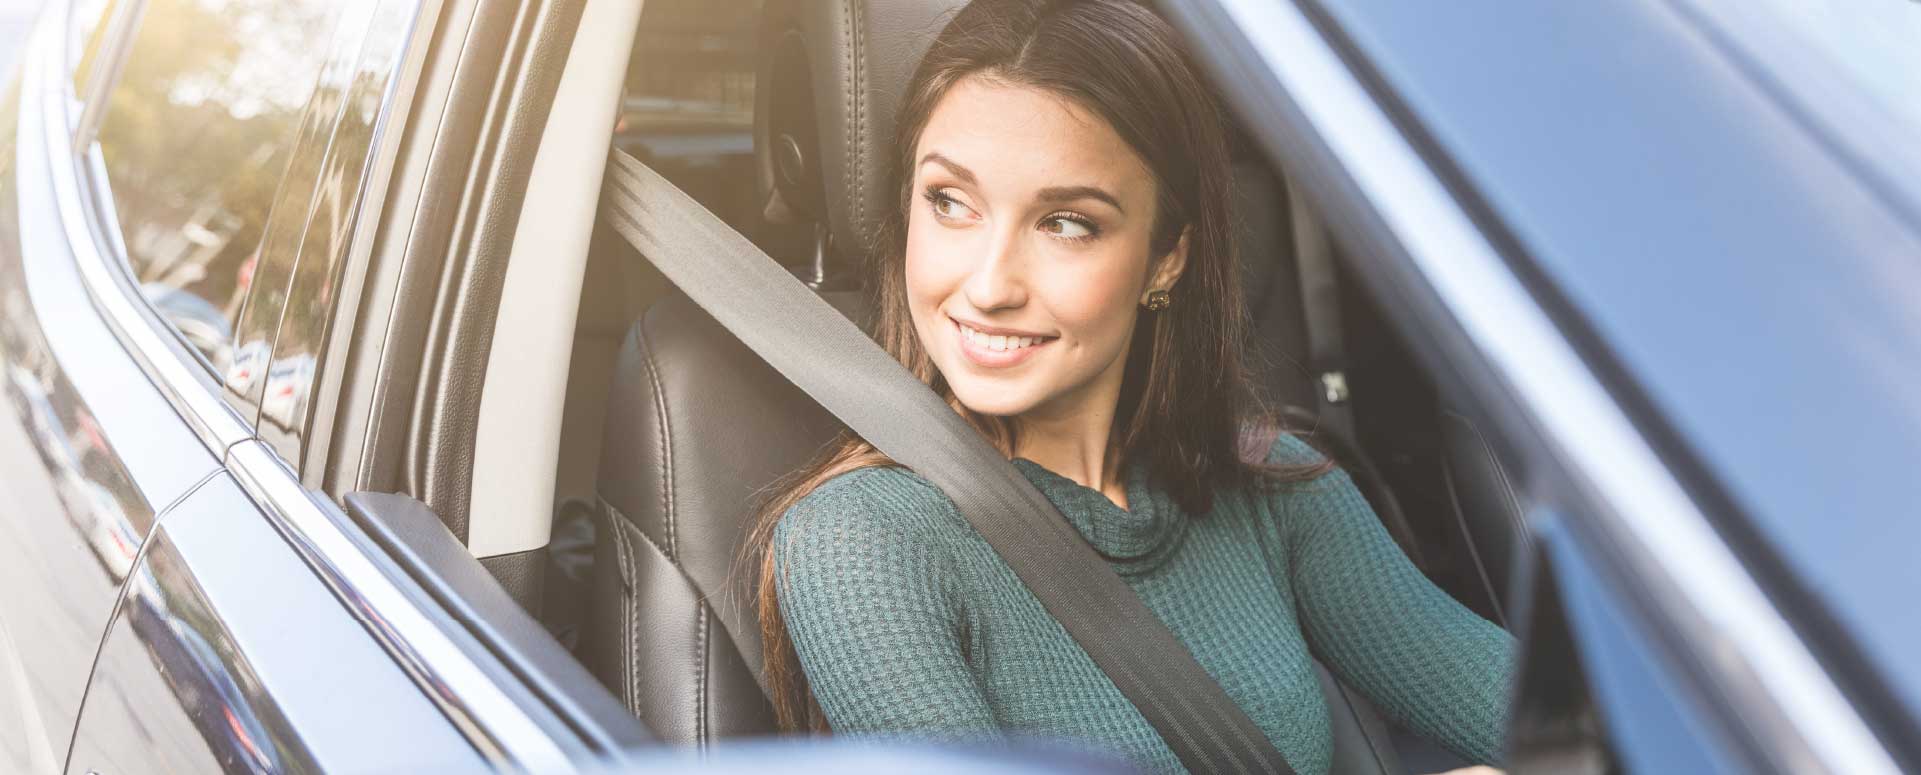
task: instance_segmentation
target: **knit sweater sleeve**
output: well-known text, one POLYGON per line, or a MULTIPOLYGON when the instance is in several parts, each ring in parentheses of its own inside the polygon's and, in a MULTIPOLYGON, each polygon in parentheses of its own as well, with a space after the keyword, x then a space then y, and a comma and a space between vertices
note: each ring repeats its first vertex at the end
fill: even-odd
POLYGON ((836 734, 885 734, 940 741, 977 740, 998 735, 995 719, 963 652, 964 613, 952 587, 956 580, 938 535, 944 510, 953 509, 944 496, 900 469, 863 469, 827 481, 784 514, 773 532, 780 611, 814 695, 836 734))
MULTIPOLYGON (((1335 471, 1274 495, 1273 513, 1285 516, 1288 559, 1304 632, 1312 648, 1336 673, 1409 728, 1471 760, 1492 764, 1502 752, 1510 681, 1517 661, 1513 640, 1503 629, 1473 613, 1434 585, 1406 558, 1345 472, 1335 471)), ((1269 461, 1290 463, 1317 462, 1321 457, 1299 439, 1284 435, 1270 452, 1269 461)))

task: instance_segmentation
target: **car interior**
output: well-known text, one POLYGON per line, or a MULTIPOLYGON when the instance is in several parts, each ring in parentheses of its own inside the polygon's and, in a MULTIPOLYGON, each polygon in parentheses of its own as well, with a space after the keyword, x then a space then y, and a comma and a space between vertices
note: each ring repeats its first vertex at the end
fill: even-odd
MULTIPOLYGON (((762 659, 749 578, 738 561, 746 527, 773 489, 844 431, 839 422, 777 374, 679 291, 598 217, 583 233, 518 231, 539 260, 516 260, 507 271, 477 425, 471 507, 456 530, 499 581, 663 741, 699 746, 777 732, 758 674, 762 659), (525 472, 551 451, 552 481, 525 472), (575 309, 573 319, 539 310, 575 309)), ((764 250, 858 324, 867 308, 861 256, 891 198, 886 183, 894 106, 923 47, 962 0, 804 0, 715 4, 704 0, 647 0, 635 20, 624 10, 585 20, 549 119, 573 128, 544 136, 522 218, 550 209, 556 222, 582 223, 599 195, 576 181, 598 178, 604 156, 549 146, 612 128, 612 143, 663 175, 764 250), (627 61, 624 73, 594 72, 582 62, 627 61), (619 78, 617 105, 595 100, 619 78)), ((1429 577, 1472 610, 1505 627, 1530 549, 1522 496, 1472 409, 1437 390, 1431 363, 1409 350, 1384 300, 1354 277, 1352 262, 1307 201, 1240 126, 1234 127, 1238 246, 1253 326, 1248 362, 1265 397, 1301 435, 1348 469, 1402 548, 1429 577)), ((1361 698, 1334 685, 1329 698, 1346 694, 1352 718, 1337 718, 1337 750, 1378 745, 1383 725, 1361 698)), ((1394 731, 1392 752, 1370 754, 1421 769, 1448 766, 1452 755, 1394 731)))

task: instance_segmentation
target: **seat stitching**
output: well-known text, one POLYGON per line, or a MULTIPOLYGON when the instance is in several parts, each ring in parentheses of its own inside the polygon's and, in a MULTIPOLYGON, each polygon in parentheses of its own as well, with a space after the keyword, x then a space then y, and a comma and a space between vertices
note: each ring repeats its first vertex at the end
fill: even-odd
POLYGON ((854 164, 856 173, 853 200, 857 221, 854 225, 856 237, 864 243, 867 239, 864 200, 865 146, 867 131, 868 112, 865 100, 868 87, 868 75, 865 63, 865 22, 861 6, 856 3, 850 3, 851 13, 854 17, 853 32, 855 38, 854 53, 854 74, 856 85, 856 109, 855 124, 857 136, 854 164))
MULTIPOLYGON (((855 99, 853 71, 853 59, 850 46, 850 54, 848 66, 843 72, 843 113, 849 126, 853 125, 855 99)), ((852 191, 852 172, 854 161, 854 133, 850 132, 843 138, 843 153, 845 157, 843 165, 843 186, 852 191)), ((841 26, 842 40, 852 41, 851 25, 852 3, 841 3, 841 26)))
POLYGON ((625 516, 608 504, 609 512, 617 518, 612 521, 612 537, 624 591, 621 606, 622 628, 621 650, 623 663, 621 667, 623 698, 630 710, 637 712, 637 692, 635 688, 635 661, 633 653, 635 634, 633 625, 634 617, 634 601, 637 597, 632 590, 636 583, 624 526, 625 516))
MULTIPOLYGON (((706 731, 707 701, 705 661, 709 606, 700 595, 700 588, 679 564, 670 560, 676 570, 697 595, 695 602, 694 653, 695 717, 695 740, 697 745, 706 745, 708 735, 706 731)), ((646 542, 664 555, 665 551, 647 534, 636 531, 639 539, 646 542)))
MULTIPOLYGON (((1497 590, 1487 572, 1474 532, 1467 523, 1467 512, 1456 482, 1457 475, 1450 456, 1442 456, 1443 479, 1455 517, 1455 521, 1465 540, 1465 544, 1476 573, 1489 597, 1489 602, 1500 625, 1504 627, 1508 626, 1502 601, 1504 590, 1497 590)), ((1480 452, 1487 453, 1484 442, 1479 436, 1478 431, 1466 417, 1445 409, 1442 414, 1458 419, 1474 433, 1476 442, 1481 442, 1480 452)))
POLYGON ((635 559, 636 552, 630 536, 623 525, 621 540, 626 547, 627 572, 631 580, 623 613, 626 624, 627 633, 624 639, 628 665, 627 688, 629 706, 637 712, 640 706, 639 695, 638 645, 639 601, 638 589, 639 582, 635 559))
POLYGON ((661 485, 661 506, 667 539, 663 552, 671 561, 677 557, 677 536, 673 494, 673 469, 671 457, 672 446, 670 421, 657 366, 643 325, 640 329, 641 350, 646 362, 646 370, 653 394, 660 431, 656 436, 661 485))
POLYGON ((699 601, 696 606, 697 623, 694 653, 696 700, 696 739, 703 748, 708 744, 707 718, 708 710, 706 656, 707 631, 709 618, 708 605, 699 601))

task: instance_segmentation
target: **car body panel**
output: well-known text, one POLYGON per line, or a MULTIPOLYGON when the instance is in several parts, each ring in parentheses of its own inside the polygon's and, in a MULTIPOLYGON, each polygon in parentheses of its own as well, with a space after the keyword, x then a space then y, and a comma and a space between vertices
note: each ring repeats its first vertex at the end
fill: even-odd
POLYGON ((305 564, 231 477, 223 474, 208 481, 170 512, 152 538, 102 650, 75 740, 69 772, 139 772, 174 761, 191 764, 180 771, 439 771, 484 769, 477 752, 305 564))
POLYGON ((1921 232, 1884 188, 1855 176, 1848 161, 1686 18, 1664 4, 1486 3, 1427 5, 1334 0, 1321 4, 1390 92, 1429 135, 1433 155, 1458 173, 1456 195, 1479 203, 1509 240, 1507 258, 1572 316, 1563 322, 1589 357, 1619 369, 1609 385, 1627 405, 1647 407, 1640 419, 1766 588, 1851 694, 1902 717, 1899 737, 1912 737, 1921 700, 1921 660, 1913 659, 1921 618, 1911 615, 1921 571, 1910 555, 1921 542, 1921 520, 1907 518, 1920 491, 1912 471, 1921 457, 1921 288, 1921 232))

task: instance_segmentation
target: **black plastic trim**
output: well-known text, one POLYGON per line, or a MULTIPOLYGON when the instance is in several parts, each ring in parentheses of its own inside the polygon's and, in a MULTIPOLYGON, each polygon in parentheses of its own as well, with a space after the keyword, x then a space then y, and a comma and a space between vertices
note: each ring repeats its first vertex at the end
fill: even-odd
POLYGON ((425 504, 403 495, 356 492, 344 497, 345 511, 362 530, 457 623, 482 644, 591 749, 602 756, 613 756, 654 741, 652 736, 625 707, 505 591, 425 504))

